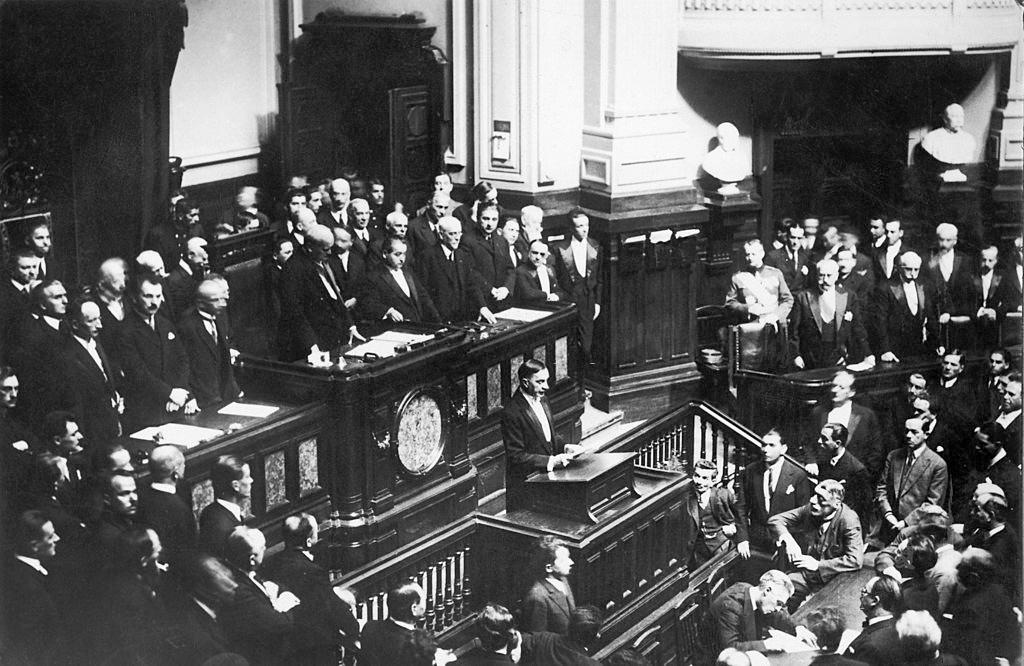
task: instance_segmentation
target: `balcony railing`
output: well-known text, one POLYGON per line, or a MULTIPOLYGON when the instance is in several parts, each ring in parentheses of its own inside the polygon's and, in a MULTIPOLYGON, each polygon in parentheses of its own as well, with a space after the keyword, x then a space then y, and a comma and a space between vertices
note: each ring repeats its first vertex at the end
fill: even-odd
POLYGON ((752 60, 782 60, 900 55, 930 55, 960 53, 982 53, 1010 50, 1021 35, 1021 10, 1014 0, 679 0, 679 49, 686 55, 702 58, 752 60))

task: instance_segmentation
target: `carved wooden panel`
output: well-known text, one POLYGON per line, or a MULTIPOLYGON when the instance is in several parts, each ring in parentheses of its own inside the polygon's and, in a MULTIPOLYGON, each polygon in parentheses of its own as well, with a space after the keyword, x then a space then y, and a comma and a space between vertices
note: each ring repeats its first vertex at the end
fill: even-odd
POLYGON ((388 90, 389 125, 390 129, 388 158, 389 168, 389 185, 392 190, 392 196, 398 201, 407 201, 413 192, 429 191, 436 165, 436 138, 430 131, 431 106, 428 86, 422 85, 388 90))

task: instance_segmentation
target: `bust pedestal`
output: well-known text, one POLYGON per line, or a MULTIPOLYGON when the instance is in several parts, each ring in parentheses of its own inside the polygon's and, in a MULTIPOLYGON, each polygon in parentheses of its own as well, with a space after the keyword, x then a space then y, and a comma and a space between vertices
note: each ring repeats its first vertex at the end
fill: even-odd
POLYGON ((761 203, 757 197, 745 192, 737 196, 723 196, 713 191, 705 193, 704 202, 709 214, 707 242, 703 260, 705 274, 700 286, 697 305, 722 304, 724 300, 734 260, 742 255, 742 243, 759 236, 759 222, 761 203))

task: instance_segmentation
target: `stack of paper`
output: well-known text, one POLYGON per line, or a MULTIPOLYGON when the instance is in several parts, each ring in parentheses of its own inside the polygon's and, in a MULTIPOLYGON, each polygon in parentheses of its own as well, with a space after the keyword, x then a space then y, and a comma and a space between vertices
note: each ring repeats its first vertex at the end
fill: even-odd
POLYGON ((192 448, 202 443, 223 435, 221 430, 182 424, 169 423, 164 425, 148 427, 130 435, 134 439, 154 442, 158 444, 172 444, 182 446, 186 448, 192 448))
POLYGON ((224 415, 249 417, 258 418, 264 418, 278 411, 279 407, 268 405, 264 405, 248 403, 233 402, 218 410, 218 413, 224 415))
POLYGON ((494 317, 500 319, 526 323, 540 320, 548 316, 553 313, 546 311, 536 310, 514 307, 495 313, 494 317))

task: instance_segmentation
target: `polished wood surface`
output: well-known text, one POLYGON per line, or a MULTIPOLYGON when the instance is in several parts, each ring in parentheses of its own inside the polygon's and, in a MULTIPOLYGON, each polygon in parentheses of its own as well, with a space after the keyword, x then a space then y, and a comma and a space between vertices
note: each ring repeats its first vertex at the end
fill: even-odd
POLYGON ((529 507, 535 511, 593 523, 597 522, 596 515, 612 504, 637 496, 633 482, 633 453, 598 453, 585 455, 575 459, 567 467, 531 476, 526 480, 527 502, 529 507))

